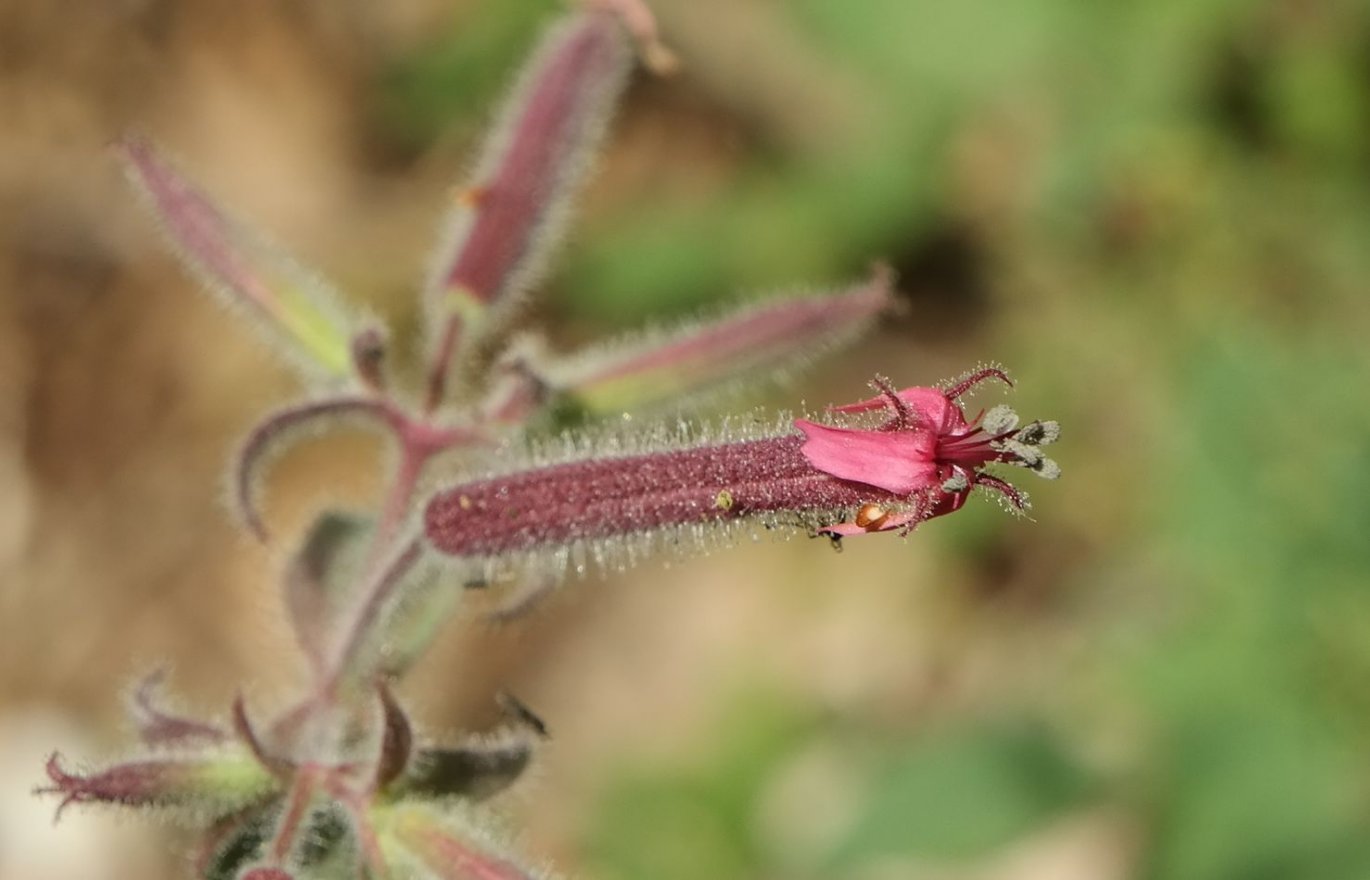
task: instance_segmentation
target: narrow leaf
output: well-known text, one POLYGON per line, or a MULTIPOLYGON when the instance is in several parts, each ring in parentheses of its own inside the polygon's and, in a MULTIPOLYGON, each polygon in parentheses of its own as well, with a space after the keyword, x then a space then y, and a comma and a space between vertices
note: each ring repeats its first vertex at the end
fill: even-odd
POLYGON ((224 303, 250 316, 274 344, 309 375, 346 376, 351 368, 350 341, 354 332, 334 290, 327 283, 220 209, 207 195, 183 177, 161 153, 146 140, 133 135, 115 145, 132 182, 145 196, 179 257, 224 303))
POLYGON ((395 795, 402 798, 427 798, 460 797, 475 801, 483 800, 503 791, 519 778, 532 760, 534 741, 548 737, 545 723, 526 706, 510 694, 502 693, 498 697, 501 707, 511 723, 492 735, 475 738, 456 748, 427 748, 419 749, 394 785, 395 795))
POLYGON ((364 580, 362 570, 373 532, 371 522, 365 518, 337 511, 327 511, 319 516, 302 546, 289 565, 285 579, 285 596, 292 627, 302 648, 317 668, 322 664, 336 644, 349 602, 364 580))
POLYGON ((278 778, 284 780, 289 778, 293 769, 291 762, 272 752, 259 736, 247 713, 244 699, 240 693, 235 699, 232 705, 232 715, 235 732, 240 740, 248 749, 259 765, 278 778))
POLYGON ((352 688, 370 687, 377 678, 397 678, 403 675, 424 651, 443 623, 449 620, 464 591, 460 581, 455 581, 437 565, 416 538, 405 544, 375 571, 357 595, 365 598, 356 602, 339 633, 338 646, 329 678, 330 686, 352 688))
POLYGON ((377 825, 377 831, 389 863, 406 870, 401 875, 448 880, 547 880, 548 873, 524 865, 491 835, 457 815, 441 815, 424 805, 404 804, 385 811, 377 825))
POLYGON ((383 713, 383 730, 377 762, 375 783, 378 790, 388 785, 405 770, 409 763, 413 748, 414 737, 411 723, 386 682, 382 681, 376 685, 383 713))
POLYGON ((622 411, 678 399, 683 395, 711 390, 725 384, 770 379, 808 363, 820 355, 857 339, 892 302, 891 277, 882 269, 868 281, 833 293, 798 297, 778 297, 742 307, 714 319, 668 331, 653 331, 636 338, 558 358, 529 351, 527 369, 554 390, 593 412, 622 411))
POLYGON ((378 679, 399 677, 425 648, 440 623, 448 618, 452 607, 463 591, 454 584, 445 583, 420 541, 415 537, 399 541, 396 549, 365 573, 338 625, 334 648, 322 676, 322 689, 334 695, 342 688, 355 692, 371 688, 378 679))
POLYGON ((626 83, 631 55, 628 38, 614 15, 606 10, 576 13, 550 31, 526 69, 485 146, 472 184, 460 197, 433 262, 428 289, 433 350, 430 402, 436 403, 457 343, 469 344, 488 333, 487 313, 491 306, 504 305, 534 282, 544 267, 568 217, 568 203, 581 186, 619 94, 626 83))

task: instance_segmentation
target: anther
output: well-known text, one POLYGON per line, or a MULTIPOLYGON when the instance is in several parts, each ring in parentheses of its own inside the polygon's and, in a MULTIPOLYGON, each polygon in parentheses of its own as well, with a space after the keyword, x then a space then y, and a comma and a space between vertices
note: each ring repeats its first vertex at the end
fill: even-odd
POLYGON ((1028 424, 1019 430, 1014 438, 1023 444, 1042 446, 1051 444, 1059 438, 1060 432, 1059 422, 1053 421, 1042 421, 1038 420, 1028 424))
POLYGON ((1019 416, 1009 405, 1001 404, 993 407, 985 414, 981 421, 981 425, 987 433, 995 435, 1003 434, 1013 430, 1019 422, 1019 416))
POLYGON ((1012 456, 1014 460, 1009 463, 1030 468, 1036 468, 1044 458, 1040 450, 1033 446, 1014 439, 1007 439, 998 444, 1002 451, 1012 456))
POLYGON ((958 473, 944 481, 941 485, 942 491, 947 494, 953 494, 964 491, 969 487, 969 481, 965 475, 958 473))

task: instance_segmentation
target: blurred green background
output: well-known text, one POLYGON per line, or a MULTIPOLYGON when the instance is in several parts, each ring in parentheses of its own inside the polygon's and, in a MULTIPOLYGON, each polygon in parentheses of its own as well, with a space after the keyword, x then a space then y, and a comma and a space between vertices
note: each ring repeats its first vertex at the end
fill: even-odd
MULTIPOLYGON (((564 346, 757 292, 836 285, 883 259, 896 267, 908 307, 872 337, 787 386, 733 404, 810 405, 853 399, 877 371, 904 385, 930 383, 992 359, 1012 369, 1018 411, 1062 421, 1061 482, 1035 485, 1033 523, 981 502, 899 539, 851 540, 839 557, 817 542, 765 544, 612 581, 573 583, 531 619, 508 628, 454 627, 408 687, 435 732, 488 725, 492 689, 508 686, 545 715, 555 734, 540 775, 505 807, 529 847, 575 875, 596 878, 901 878, 1230 880, 1370 877, 1370 92, 1370 7, 1351 0, 1014 0, 655 0, 666 37, 686 62, 676 78, 636 81, 539 314, 564 346)), ((216 469, 253 415, 291 390, 285 376, 180 279, 98 148, 129 124, 151 131, 201 179, 371 305, 413 330, 415 282, 441 206, 521 56, 557 5, 549 0, 407 0, 382 9, 269 2, 230 12, 209 1, 111 3, 77 21, 16 0, 0 8, 0 106, 12 122, 0 158, 0 325, 6 499, 0 502, 0 574, 5 572, 0 720, 55 716, 89 748, 118 750, 117 688, 147 664, 170 659, 192 703, 221 707, 245 678, 266 703, 296 667, 271 583, 273 557, 238 538, 215 506, 216 469)), ((320 496, 368 498, 374 450, 341 443, 286 461, 272 510, 292 523, 320 496)), ((47 810, 19 798, 6 810, 47 810)))

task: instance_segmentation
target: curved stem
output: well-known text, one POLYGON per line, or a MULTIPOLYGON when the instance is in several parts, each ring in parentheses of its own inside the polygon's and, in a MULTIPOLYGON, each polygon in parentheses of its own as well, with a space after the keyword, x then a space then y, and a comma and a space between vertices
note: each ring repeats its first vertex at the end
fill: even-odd
POLYGON ((430 454, 405 441, 401 448, 400 459, 393 481, 388 491, 380 519, 378 523, 366 569, 370 570, 375 567, 377 559, 384 554, 402 523, 411 504, 416 485, 430 454))
POLYGON ((394 427, 396 423, 394 406, 385 401, 361 395, 348 395, 295 405, 271 413, 252 430, 237 457, 233 472, 233 492, 237 510, 247 527, 259 540, 266 541, 269 537, 267 529, 256 507, 253 490, 258 467, 268 451, 275 449, 288 433, 302 425, 319 419, 336 418, 359 414, 380 418, 394 427))
POLYGON ((320 683, 320 696, 325 703, 332 703, 336 698, 354 658, 361 650, 367 638, 381 617, 382 609, 392 597, 408 572, 422 555, 422 547, 419 538, 412 538, 382 566, 372 574, 363 599, 347 630, 338 652, 328 667, 320 683))

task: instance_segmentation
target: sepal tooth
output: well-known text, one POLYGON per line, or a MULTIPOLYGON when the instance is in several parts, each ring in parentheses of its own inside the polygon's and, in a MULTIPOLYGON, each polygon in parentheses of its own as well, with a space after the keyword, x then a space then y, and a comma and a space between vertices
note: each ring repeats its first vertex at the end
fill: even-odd
POLYGON ((70 804, 97 802, 129 806, 174 808, 198 816, 222 816, 261 800, 276 791, 277 781, 250 756, 239 750, 222 749, 195 757, 135 760, 113 765, 100 771, 82 772, 65 770, 59 755, 54 754, 47 763, 46 772, 52 784, 37 791, 62 797, 57 816, 70 804))

